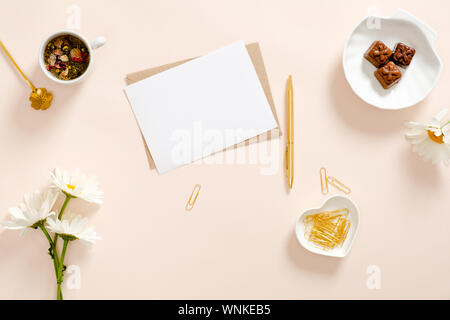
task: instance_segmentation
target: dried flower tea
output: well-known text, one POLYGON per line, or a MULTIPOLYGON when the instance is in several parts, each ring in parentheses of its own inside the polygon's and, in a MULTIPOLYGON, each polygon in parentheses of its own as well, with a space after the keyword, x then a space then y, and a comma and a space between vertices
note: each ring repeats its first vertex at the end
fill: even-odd
POLYGON ((61 80, 72 80, 77 78, 83 74, 88 68, 90 58, 88 49, 85 43, 78 38, 72 35, 61 35, 49 41, 44 52, 44 60, 47 70, 51 72, 55 77, 61 80))

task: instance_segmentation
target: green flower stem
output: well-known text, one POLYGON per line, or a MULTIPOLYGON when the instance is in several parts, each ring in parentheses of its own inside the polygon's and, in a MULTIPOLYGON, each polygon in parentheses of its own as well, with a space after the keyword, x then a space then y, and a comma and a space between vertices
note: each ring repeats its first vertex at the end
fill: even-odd
POLYGON ((66 251, 68 244, 69 241, 68 240, 64 240, 63 248, 62 250, 61 257, 58 269, 57 286, 57 300, 63 300, 61 285, 62 281, 63 283, 63 278, 62 274, 64 262, 66 251))
POLYGON ((450 124, 450 121, 449 121, 440 128, 442 129, 446 127, 446 126, 450 124))
POLYGON ((72 197, 73 196, 71 196, 66 193, 64 193, 66 197, 64 202, 61 208, 60 212, 58 216, 58 218, 60 221, 62 217, 67 205, 69 201, 72 197))
MULTIPOLYGON (((60 221, 64 213, 68 203, 72 197, 68 194, 64 192, 64 193, 66 197, 64 202, 62 206, 58 215, 58 218, 60 221)), ((58 235, 55 233, 53 240, 55 251, 57 251, 57 247, 58 235)))
POLYGON ((58 278, 58 269, 59 259, 57 250, 55 244, 52 240, 43 222, 39 227, 43 232, 47 239, 50 245, 51 250, 53 255, 53 258, 52 258, 54 266, 55 274, 56 278, 58 278))

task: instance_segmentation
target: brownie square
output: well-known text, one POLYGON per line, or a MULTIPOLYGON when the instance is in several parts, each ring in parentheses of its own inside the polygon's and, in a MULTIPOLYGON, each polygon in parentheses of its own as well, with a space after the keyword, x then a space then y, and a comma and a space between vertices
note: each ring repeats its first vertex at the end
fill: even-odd
POLYGON ((400 80, 402 76, 401 72, 397 66, 391 61, 386 64, 386 65, 381 67, 376 71, 375 72, 375 76, 383 87, 385 89, 387 89, 393 86, 400 81, 400 80))
POLYGON ((392 54, 392 51, 381 41, 376 41, 372 43, 372 44, 366 52, 364 56, 367 60, 373 64, 376 68, 378 68, 386 64, 389 60, 392 54))
POLYGON ((394 63, 401 67, 406 68, 409 66, 415 54, 416 50, 413 48, 403 43, 398 43, 395 48, 394 52, 391 58, 394 63))

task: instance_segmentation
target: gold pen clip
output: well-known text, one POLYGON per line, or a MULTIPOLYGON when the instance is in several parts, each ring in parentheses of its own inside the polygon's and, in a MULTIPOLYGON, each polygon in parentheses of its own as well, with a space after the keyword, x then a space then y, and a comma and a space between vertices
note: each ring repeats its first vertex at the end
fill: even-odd
POLYGON ((185 208, 187 211, 191 211, 193 208, 195 204, 201 188, 201 186, 200 184, 196 184, 191 194, 185 207, 185 208))
POLYGON ((289 168, 289 165, 288 160, 289 162, 288 155, 288 146, 286 146, 285 157, 285 164, 286 176, 288 176, 289 170, 288 172, 289 168))

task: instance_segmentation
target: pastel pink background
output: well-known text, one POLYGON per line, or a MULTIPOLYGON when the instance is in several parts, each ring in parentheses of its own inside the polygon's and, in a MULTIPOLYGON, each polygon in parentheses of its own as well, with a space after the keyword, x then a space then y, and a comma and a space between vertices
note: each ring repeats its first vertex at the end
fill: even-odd
MULTIPOLYGON (((49 171, 56 166, 69 169, 80 168, 88 174, 97 176, 105 192, 104 205, 100 207, 73 200, 68 209, 89 215, 103 239, 90 249, 78 243, 70 245, 66 263, 81 266, 81 290, 64 289, 66 299, 234 298, 238 299, 383 298, 450 298, 450 218, 449 209, 450 173, 448 168, 426 164, 412 152, 404 137, 403 122, 410 120, 426 121, 442 108, 449 106, 448 86, 450 73, 446 67, 438 85, 424 102, 412 108, 393 112, 378 110, 362 102, 351 90, 344 78, 341 62, 344 41, 354 26, 375 4, 383 15, 389 15, 398 7, 402 7, 432 26, 438 32, 437 51, 445 64, 449 64, 450 3, 445 0, 317 1, 235 1, 198 0, 182 1, 32 1, 2 1, 0 17, 1 39, 36 85, 47 87, 55 96, 52 108, 42 113, 31 109, 28 100, 29 89, 2 53, 0 61, 0 203, 1 219, 6 218, 8 207, 19 204, 24 194, 49 184, 49 171), (285 130, 285 84, 288 74, 293 74, 295 90, 296 170, 293 192, 287 194, 281 162, 276 175, 261 175, 259 165, 190 165, 161 176, 149 169, 139 130, 123 92, 126 73, 207 53, 240 39, 260 43, 278 114, 285 130), (294 233, 295 220, 302 210, 320 205, 326 199, 320 192, 318 169, 323 166, 353 189, 351 197, 361 209, 360 231, 349 256, 341 260, 314 255, 306 251, 297 243, 294 233), (59 86, 44 77, 37 63, 38 50, 42 40, 51 33, 66 28, 66 8, 70 3, 81 7, 81 33, 91 39, 103 34, 109 42, 95 53, 95 65, 84 83, 72 87, 59 86), (366 285, 370 264, 381 268, 381 290, 369 290, 366 285), (183 208, 195 183, 203 186, 194 210, 188 214, 183 208)), ((0 234, 0 299, 54 299, 55 283, 51 261, 46 253, 48 245, 41 233, 30 230, 22 239, 17 232, 6 230, 0 234)), ((284 148, 284 138, 277 151, 281 160, 284 148)))

